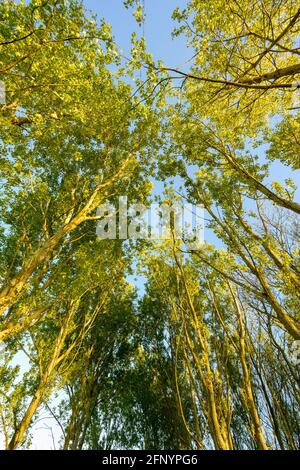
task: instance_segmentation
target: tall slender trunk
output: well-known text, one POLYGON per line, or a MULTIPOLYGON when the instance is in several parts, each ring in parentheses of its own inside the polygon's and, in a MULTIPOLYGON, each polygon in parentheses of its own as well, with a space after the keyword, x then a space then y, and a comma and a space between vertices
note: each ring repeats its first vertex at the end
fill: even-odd
MULTIPOLYGON (((195 354, 192 347, 190 339, 187 333, 187 340, 195 361, 206 392, 208 404, 208 409, 209 425, 211 433, 216 449, 223 450, 232 450, 232 441, 228 427, 223 416, 218 415, 216 399, 214 388, 213 377, 214 375, 209 362, 209 348, 206 339, 202 334, 197 315, 186 280, 183 268, 177 256, 175 247, 174 246, 174 236, 173 238, 173 252, 175 261, 179 269, 187 298, 187 302, 190 310, 191 311, 196 333, 198 338, 201 350, 201 361, 202 365, 199 364, 199 359, 195 354)), ((188 330, 185 328, 186 334, 188 330)))
POLYGON ((10 441, 7 450, 14 450, 20 446, 24 440, 25 435, 29 427, 33 417, 41 403, 45 392, 46 382, 42 381, 36 391, 34 396, 31 401, 23 417, 10 441))
POLYGON ((123 174, 124 170, 128 164, 128 161, 125 161, 117 172, 109 179, 98 185, 90 196, 84 207, 69 221, 68 219, 64 226, 59 229, 56 234, 43 243, 30 258, 21 270, 19 274, 7 282, 7 285, 0 290, 0 317, 5 311, 5 310, 15 303, 26 286, 29 279, 39 266, 50 258, 53 252, 62 240, 64 236, 76 229, 81 223, 88 219, 88 214, 97 207, 101 200, 100 191, 110 185, 123 174))
POLYGON ((230 285, 230 283, 228 283, 231 294, 233 298, 237 313, 239 326, 239 342, 240 356, 243 373, 244 381, 244 388, 246 399, 246 404, 251 418, 254 431, 254 437, 259 449, 262 450, 269 450, 265 440, 262 430, 260 419, 255 402, 251 380, 250 371, 247 363, 246 352, 246 335, 244 321, 244 316, 238 299, 233 289, 230 285))
MULTIPOLYGON (((226 225, 212 210, 210 206, 202 198, 201 201, 210 215, 215 221, 224 231, 226 233, 233 248, 241 258, 252 274, 256 277, 260 284, 269 303, 272 307, 277 315, 277 319, 281 324, 284 330, 285 330, 295 339, 300 339, 300 324, 292 317, 285 310, 279 303, 274 295, 264 274, 262 269, 260 267, 256 267, 250 259, 246 256, 245 251, 248 247, 245 248, 245 243, 239 239, 238 235, 234 229, 231 226, 228 220, 226 225)), ((198 194, 200 198, 199 191, 198 194)))

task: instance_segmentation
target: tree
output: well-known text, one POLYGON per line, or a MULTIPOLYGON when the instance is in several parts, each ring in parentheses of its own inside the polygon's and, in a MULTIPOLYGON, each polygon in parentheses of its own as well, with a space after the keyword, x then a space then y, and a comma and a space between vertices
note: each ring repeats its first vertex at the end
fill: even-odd
MULTIPOLYGON (((299 371, 289 351, 300 337, 299 298, 299 212, 293 173, 299 166, 298 47, 300 11, 294 1, 282 1, 190 0, 182 11, 176 9, 172 18, 180 23, 174 34, 183 34, 194 55, 181 69, 155 62, 143 39, 133 33, 131 55, 124 60, 116 47, 109 24, 86 12, 80 0, 58 0, 19 2, 4 0, 0 6, 0 78, 6 89, 6 103, 1 102, 0 279, 0 427, 5 449, 29 448, 33 427, 47 411, 61 428, 61 449, 205 449, 238 450, 299 449, 299 371), (154 199, 172 206, 175 201, 202 205, 205 210, 207 240, 192 249, 185 234, 178 238, 173 215, 166 229, 168 240, 99 239, 96 227, 112 214, 119 219, 118 196, 127 196, 129 202, 151 203, 152 177, 164 181, 167 191, 154 199), (271 181, 272 169, 284 164, 292 176, 284 181, 271 181), (98 213, 97 207, 108 202, 114 214, 98 213), (133 274, 139 276, 140 291, 128 282, 133 274), (27 359, 21 368, 15 365, 20 356, 27 359), (140 77, 132 86, 137 70, 140 77)), ((141 0, 125 0, 140 26, 146 15, 141 0)))

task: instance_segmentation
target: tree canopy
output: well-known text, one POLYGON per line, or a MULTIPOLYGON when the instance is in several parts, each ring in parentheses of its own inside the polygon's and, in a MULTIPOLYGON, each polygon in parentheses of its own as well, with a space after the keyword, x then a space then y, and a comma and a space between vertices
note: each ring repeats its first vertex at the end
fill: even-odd
MULTIPOLYGON (((61 429, 60 449, 199 449, 242 450, 300 449, 299 392, 300 288, 299 225, 300 203, 295 200, 300 140, 299 102, 300 74, 300 8, 293 0, 188 0, 184 9, 173 8, 174 35, 186 43, 191 59, 181 67, 154 60, 144 38, 133 33, 131 55, 125 58, 116 45, 110 23, 87 12, 81 0, 3 0, 0 5, 0 83, 4 86, 0 104, 0 437, 2 449, 30 448, 33 428, 44 410, 61 429), (110 215, 97 212, 102 203, 116 208, 120 197, 126 196, 129 204, 139 203, 149 207, 154 198, 152 191, 153 181, 164 181, 166 189, 156 197, 156 202, 191 204, 204 207, 205 239, 196 249, 190 249, 183 236, 177 239, 171 217, 168 239, 148 240, 121 237, 102 239, 97 236, 97 223, 110 215), (273 168, 287 167, 290 177, 282 181, 273 180, 273 168), (130 280, 137 275, 137 286, 130 280)), ((130 9, 139 25, 146 19, 142 1, 126 0, 123 7, 130 9)))

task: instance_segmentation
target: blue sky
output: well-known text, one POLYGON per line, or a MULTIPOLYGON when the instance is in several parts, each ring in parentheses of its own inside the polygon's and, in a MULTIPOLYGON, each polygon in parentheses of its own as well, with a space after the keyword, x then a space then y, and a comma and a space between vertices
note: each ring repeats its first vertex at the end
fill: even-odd
MULTIPOLYGON (((192 55, 192 51, 187 49, 183 39, 181 38, 172 39, 171 34, 174 24, 171 18, 172 11, 178 6, 184 7, 186 4, 186 0, 145 0, 145 6, 146 18, 144 26, 144 31, 148 49, 153 54, 155 59, 160 59, 164 61, 167 66, 178 67, 190 59, 192 55)), ((124 54, 128 53, 131 47, 130 40, 132 32, 135 30, 140 37, 143 29, 139 27, 132 16, 132 11, 124 9, 123 0, 83 0, 86 8, 92 10, 99 18, 103 17, 111 24, 114 36, 119 49, 123 50, 124 54)), ((32 449, 45 449, 53 447, 52 437, 50 431, 45 426, 51 425, 53 428, 54 437, 57 442, 60 432, 53 422, 46 419, 44 422, 40 422, 33 428, 33 436, 32 449)), ((291 176, 290 171, 285 167, 279 163, 272 164, 272 169, 269 181, 275 179, 281 182, 286 178, 291 176)), ((299 172, 293 174, 293 178, 297 185, 300 186, 300 181, 299 172)), ((208 242, 216 242, 216 238, 210 234, 208 242)), ((158 183, 155 189, 156 193, 163 186, 158 183)), ((261 156, 263 159, 263 150, 260 150, 261 156)), ((297 194, 299 200, 300 192, 299 188, 297 194)), ((43 413, 44 417, 49 413, 43 413)), ((23 366, 25 370, 25 360, 23 366)))
MULTIPOLYGON (((182 39, 171 39, 171 32, 175 24, 171 19, 172 12, 177 6, 184 7, 187 1, 182 0, 145 0, 145 7, 146 19, 144 23, 144 31, 148 47, 156 59, 161 59, 166 63, 175 66, 179 66, 191 57, 182 39)), ((130 44, 131 32, 136 31, 140 36, 142 33, 142 28, 138 26, 132 15, 132 11, 124 8, 123 4, 123 0, 84 0, 83 2, 86 7, 96 13, 98 17, 103 17, 111 24, 115 39, 119 47, 125 52, 130 51, 130 44)))

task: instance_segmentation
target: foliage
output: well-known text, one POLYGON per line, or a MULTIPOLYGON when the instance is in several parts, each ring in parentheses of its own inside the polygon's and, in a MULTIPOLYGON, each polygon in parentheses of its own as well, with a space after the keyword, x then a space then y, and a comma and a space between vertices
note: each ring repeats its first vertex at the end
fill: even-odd
MULTIPOLYGON (((296 187, 292 171, 299 169, 299 41, 300 9, 290 0, 252 2, 248 0, 190 0, 182 11, 177 7, 173 15, 176 36, 183 35, 194 57, 180 70, 154 60, 144 40, 133 33, 131 56, 124 60, 115 45, 110 25, 86 12, 80 0, 19 1, 5 0, 0 4, 0 78, 5 85, 6 99, 1 105, 0 154, 1 203, 0 242, 0 425, 3 448, 30 448, 33 428, 45 408, 61 428, 61 449, 103 449, 126 448, 167 449, 299 449, 299 370, 289 351, 300 337, 299 300, 299 204, 295 199, 296 187), (170 226, 171 239, 158 242, 99 239, 96 234, 97 207, 106 201, 115 206, 119 196, 127 196, 129 202, 150 203, 153 177, 164 181, 167 189, 158 199, 170 201, 179 200, 204 206, 207 232, 216 242, 216 246, 204 241, 197 250, 189 251, 183 240, 175 239, 172 222, 170 226), (273 165, 289 167, 291 177, 283 181, 271 181, 273 165), (133 272, 145 281, 142 294, 128 282, 133 272), (176 177, 181 179, 181 188, 171 189, 176 177)), ((123 6, 131 8, 139 26, 144 22, 143 1, 127 0, 123 6)))

